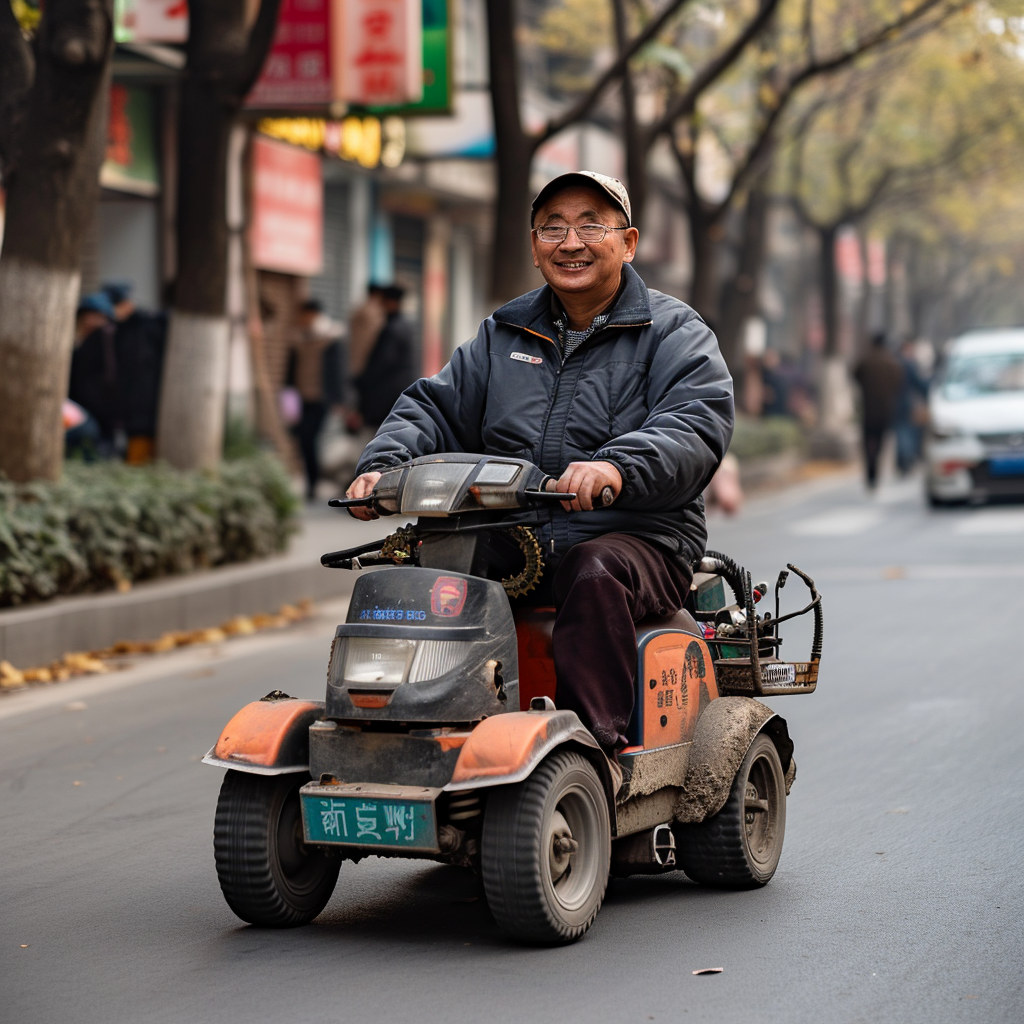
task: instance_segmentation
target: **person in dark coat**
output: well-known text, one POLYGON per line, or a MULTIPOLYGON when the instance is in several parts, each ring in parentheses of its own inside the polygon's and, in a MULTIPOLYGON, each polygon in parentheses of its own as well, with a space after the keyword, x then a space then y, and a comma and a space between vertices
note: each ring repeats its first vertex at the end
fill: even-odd
POLYGON ((301 412, 294 429, 305 468, 307 500, 314 501, 316 486, 320 478, 319 441, 328 412, 333 408, 340 408, 343 398, 344 354, 340 336, 342 328, 326 316, 318 299, 307 299, 300 308, 297 329, 291 339, 286 374, 287 385, 296 389, 301 399, 301 412))
POLYGON ((413 325, 400 311, 405 289, 395 285, 383 287, 384 324, 360 374, 353 381, 359 395, 359 411, 363 424, 375 429, 380 426, 403 391, 416 380, 417 375, 414 363, 415 351, 413 325))
POLYGON ((900 349, 899 361, 903 369, 903 381, 896 403, 894 422, 897 467, 901 475, 907 476, 920 459, 922 442, 922 422, 927 414, 927 404, 928 384, 918 365, 912 341, 905 341, 900 349))
POLYGON ((861 389, 862 400, 863 447, 865 463, 866 482, 869 489, 875 489, 877 482, 879 457, 885 437, 893 425, 897 402, 904 380, 904 370, 899 361, 886 347, 886 337, 883 332, 872 336, 871 346, 854 370, 854 376, 861 389))
POLYGON ((119 405, 127 440, 126 463, 140 465, 151 461, 154 455, 158 407, 167 333, 167 314, 145 312, 138 309, 132 298, 133 284, 127 281, 106 282, 102 288, 113 306, 115 325, 115 345, 118 368, 119 405))
POLYGON ((122 423, 118 382, 118 365, 115 340, 114 310, 107 296, 102 291, 83 296, 77 306, 73 347, 69 378, 68 398, 87 411, 97 425, 99 432, 98 450, 101 455, 108 456, 114 453, 115 434, 122 423))
MULTIPOLYGON (((429 453, 463 451, 530 459, 555 480, 554 490, 575 493, 576 498, 543 510, 535 530, 547 563, 543 583, 557 608, 553 640, 558 706, 576 712, 612 760, 614 773, 633 709, 637 651, 634 623, 651 614, 667 614, 681 607, 692 580, 691 562, 705 553, 706 531, 702 494, 728 448, 734 424, 733 384, 713 333, 694 310, 679 300, 648 288, 630 266, 640 234, 631 224, 628 194, 620 181, 588 171, 563 175, 546 184, 532 204, 533 257, 547 284, 499 308, 436 376, 418 381, 404 392, 363 453, 348 497, 369 495, 381 471, 429 453), (609 487, 616 498, 610 507, 595 508, 595 498, 609 487)), ((373 518, 372 509, 352 509, 357 518, 373 518)))

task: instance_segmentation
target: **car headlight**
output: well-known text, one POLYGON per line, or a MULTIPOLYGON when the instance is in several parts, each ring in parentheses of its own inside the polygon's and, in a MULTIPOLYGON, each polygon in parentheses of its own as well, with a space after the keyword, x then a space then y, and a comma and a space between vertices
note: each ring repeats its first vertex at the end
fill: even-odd
POLYGON ((457 668, 467 658, 471 644, 464 641, 422 640, 349 636, 344 640, 344 655, 340 683, 360 686, 371 685, 396 686, 406 682, 415 683, 437 678, 457 668))
POLYGON ((951 424, 932 423, 929 428, 929 432, 932 439, 941 441, 950 440, 967 436, 965 431, 957 425, 951 424))

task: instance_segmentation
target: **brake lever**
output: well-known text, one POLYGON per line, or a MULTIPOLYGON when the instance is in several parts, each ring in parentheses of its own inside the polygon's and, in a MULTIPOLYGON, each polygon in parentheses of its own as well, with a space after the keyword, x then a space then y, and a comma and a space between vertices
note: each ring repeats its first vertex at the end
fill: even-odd
MULTIPOLYGON (((563 492, 526 489, 523 493, 527 499, 560 503, 574 501, 579 496, 574 492, 563 492)), ((609 486, 605 486, 597 496, 594 505, 595 509, 606 507, 612 504, 615 499, 614 490, 609 486)))

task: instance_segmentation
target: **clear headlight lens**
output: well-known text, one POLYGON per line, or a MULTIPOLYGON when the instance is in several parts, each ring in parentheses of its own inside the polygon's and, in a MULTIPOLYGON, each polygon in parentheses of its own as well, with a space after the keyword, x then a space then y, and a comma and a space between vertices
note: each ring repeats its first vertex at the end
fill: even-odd
POLYGON ((396 686, 406 682, 413 683, 435 679, 456 669, 468 656, 470 644, 464 641, 415 640, 366 637, 347 637, 344 642, 345 649, 341 680, 346 684, 359 685, 376 684, 396 686))
POLYGON ((401 510, 403 514, 424 516, 443 515, 451 511, 463 484, 475 467, 473 463, 437 463, 411 468, 407 475, 401 501, 401 510))
POLYGON ((930 426, 929 430, 932 438, 939 441, 950 440, 966 436, 965 432, 960 427, 953 424, 943 424, 939 423, 930 426))
POLYGON ((416 649, 416 641, 406 639, 385 639, 365 637, 347 637, 345 645, 345 655, 342 675, 345 683, 358 684, 378 683, 397 685, 404 682, 408 668, 416 649))

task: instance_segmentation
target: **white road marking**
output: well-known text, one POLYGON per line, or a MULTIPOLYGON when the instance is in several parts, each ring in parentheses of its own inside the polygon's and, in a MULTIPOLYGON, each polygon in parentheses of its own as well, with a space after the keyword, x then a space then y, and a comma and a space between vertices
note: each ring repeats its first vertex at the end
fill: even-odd
POLYGON ((796 521, 789 526, 789 533, 800 536, 820 536, 825 537, 850 536, 862 533, 876 526, 882 519, 882 513, 875 508, 856 508, 852 509, 838 509, 796 521))
POLYGON ((962 535, 1007 535, 1024 533, 1024 511, 1013 509, 1000 510, 993 509, 984 511, 976 511, 960 519, 955 526, 955 533, 962 535))

